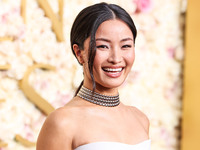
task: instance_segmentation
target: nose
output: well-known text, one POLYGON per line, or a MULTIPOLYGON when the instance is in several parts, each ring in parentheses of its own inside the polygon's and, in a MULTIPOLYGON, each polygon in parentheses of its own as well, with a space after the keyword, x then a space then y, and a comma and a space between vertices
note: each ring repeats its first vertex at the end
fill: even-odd
POLYGON ((116 48, 112 48, 110 51, 109 57, 108 58, 108 62, 113 64, 117 64, 121 62, 122 60, 122 56, 121 52, 119 48, 115 47, 116 48))

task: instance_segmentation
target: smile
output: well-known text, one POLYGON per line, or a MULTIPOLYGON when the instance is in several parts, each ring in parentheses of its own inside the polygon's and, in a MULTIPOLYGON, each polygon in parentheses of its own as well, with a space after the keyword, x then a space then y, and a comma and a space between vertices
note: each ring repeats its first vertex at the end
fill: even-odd
POLYGON ((107 76, 111 78, 116 78, 120 77, 124 68, 124 67, 113 68, 107 67, 103 67, 105 68, 102 68, 106 75, 107 76))
POLYGON ((120 72, 124 69, 122 68, 102 68, 104 71, 109 72, 120 72))

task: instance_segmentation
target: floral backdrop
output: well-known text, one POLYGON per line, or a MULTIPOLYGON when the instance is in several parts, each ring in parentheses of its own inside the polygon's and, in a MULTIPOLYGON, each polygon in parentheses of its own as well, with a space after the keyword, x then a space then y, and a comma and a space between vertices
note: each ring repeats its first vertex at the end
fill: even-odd
MULTIPOLYGON (((100 0, 89 0, 85 1, 77 0, 64 0, 63 13, 63 25, 64 41, 58 42, 55 34, 52 30, 52 23, 50 19, 46 17, 44 11, 38 4, 37 0, 26 0, 26 22, 21 14, 21 0, 0 0, 0 101, 0 150, 31 150, 35 149, 34 143, 35 143, 40 129, 46 117, 46 115, 31 102, 24 93, 19 84, 23 78, 28 67, 38 64, 47 64, 55 67, 55 70, 50 70, 36 69, 30 74, 29 83, 35 90, 38 94, 56 108, 60 107, 69 102, 73 96, 74 92, 82 80, 82 69, 72 54, 69 41, 70 29, 74 19, 78 12, 87 6, 99 2, 103 2, 100 0), (17 139, 17 135, 19 135, 32 144, 27 145, 17 139), (2 66, 9 65, 8 69, 2 68, 2 66), (8 37, 3 39, 2 37, 8 37)), ((138 35, 136 41, 136 59, 133 67, 126 81, 120 89, 120 95, 121 101, 128 105, 136 106, 144 112, 150 119, 150 137, 152 140, 152 150, 179 150, 179 127, 181 116, 182 74, 182 62, 184 55, 183 39, 184 19, 187 4, 186 0, 108 0, 105 2, 118 4, 127 10, 135 22, 138 31, 138 35)), ((55 13, 58 14, 59 10, 58 0, 48 0, 48 2, 55 13)))

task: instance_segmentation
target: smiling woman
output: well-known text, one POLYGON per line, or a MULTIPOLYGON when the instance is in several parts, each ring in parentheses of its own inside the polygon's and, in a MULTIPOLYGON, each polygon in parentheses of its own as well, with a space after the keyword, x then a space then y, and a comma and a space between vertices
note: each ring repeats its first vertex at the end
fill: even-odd
POLYGON ((104 3, 100 3, 88 7, 82 10, 76 18, 72 27, 71 34, 71 44, 72 50, 78 61, 83 66, 84 80, 78 89, 74 98, 63 107, 56 110, 48 116, 43 126, 37 141, 37 150, 71 150, 75 149, 80 150, 98 150, 102 149, 106 150, 110 149, 137 150, 149 150, 151 142, 149 139, 149 122, 147 117, 139 110, 135 107, 127 106, 120 102, 118 88, 124 82, 132 67, 135 57, 134 46, 136 35, 136 28, 131 18, 125 10, 117 5, 104 3))

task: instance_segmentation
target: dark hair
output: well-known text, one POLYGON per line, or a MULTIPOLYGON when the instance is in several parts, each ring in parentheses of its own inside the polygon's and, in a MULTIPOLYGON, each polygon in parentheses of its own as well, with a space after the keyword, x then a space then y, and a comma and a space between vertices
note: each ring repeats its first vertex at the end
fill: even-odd
MULTIPOLYGON (((96 32, 99 26, 104 22, 108 20, 117 19, 118 19, 126 23, 129 27, 133 34, 134 42, 137 34, 137 31, 133 21, 129 14, 122 8, 120 6, 113 4, 109 4, 102 2, 104 3, 100 3, 89 6, 82 10, 77 16, 72 26, 70 39, 71 41, 71 47, 74 55, 76 56, 75 53, 73 49, 73 45, 76 44, 78 45, 80 49, 84 49, 84 41, 89 37, 90 37, 90 41, 88 55, 88 65, 90 74, 93 84, 93 91, 95 90, 96 86, 93 74, 93 64, 96 52, 96 43, 95 38, 96 32)), ((77 90, 75 95, 77 94, 83 84, 83 81, 77 90)))

